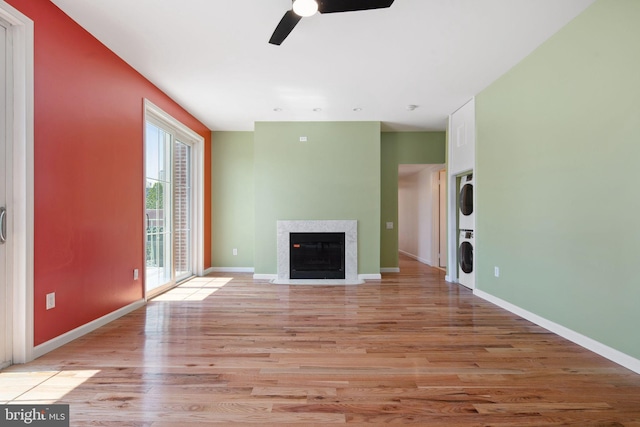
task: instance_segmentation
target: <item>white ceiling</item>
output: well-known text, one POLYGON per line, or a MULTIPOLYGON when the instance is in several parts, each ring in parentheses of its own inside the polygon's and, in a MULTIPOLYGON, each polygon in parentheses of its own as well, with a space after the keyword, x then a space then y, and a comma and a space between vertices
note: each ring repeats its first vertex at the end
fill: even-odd
POLYGON ((60 8, 127 62, 195 116, 212 130, 253 130, 254 121, 382 121, 384 130, 444 130, 447 116, 508 70, 595 0, 398 0, 388 9, 317 15, 302 20, 280 47, 267 43, 282 15, 292 6, 290 0, 51 0, 60 8), (407 105, 418 105, 410 112, 407 105))

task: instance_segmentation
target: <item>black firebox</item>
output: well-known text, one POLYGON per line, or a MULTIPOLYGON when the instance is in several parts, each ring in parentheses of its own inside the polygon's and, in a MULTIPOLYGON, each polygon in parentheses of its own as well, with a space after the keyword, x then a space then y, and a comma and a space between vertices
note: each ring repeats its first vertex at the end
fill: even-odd
POLYGON ((290 279, 345 279, 345 233, 330 233, 290 233, 290 279))

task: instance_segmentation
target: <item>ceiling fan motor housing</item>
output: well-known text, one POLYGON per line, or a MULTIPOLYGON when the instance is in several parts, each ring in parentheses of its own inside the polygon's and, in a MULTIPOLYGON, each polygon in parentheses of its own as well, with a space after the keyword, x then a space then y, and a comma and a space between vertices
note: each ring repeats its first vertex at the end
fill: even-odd
POLYGON ((318 12, 322 14, 329 13, 349 12, 376 9, 387 8, 393 4, 394 0, 295 0, 292 9, 286 12, 274 31, 268 43, 276 45, 280 45, 296 26, 303 16, 310 16, 318 12))

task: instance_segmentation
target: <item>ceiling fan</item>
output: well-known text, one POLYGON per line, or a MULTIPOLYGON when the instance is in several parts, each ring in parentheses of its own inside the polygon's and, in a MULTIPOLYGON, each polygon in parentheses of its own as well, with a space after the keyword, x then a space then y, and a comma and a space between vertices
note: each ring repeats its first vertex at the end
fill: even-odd
POLYGON ((276 45, 280 45, 286 38, 297 24, 303 17, 311 16, 317 12, 322 14, 329 13, 346 12, 384 8, 388 8, 393 4, 394 0, 294 0, 292 9, 286 12, 276 28, 269 41, 269 43, 276 45))

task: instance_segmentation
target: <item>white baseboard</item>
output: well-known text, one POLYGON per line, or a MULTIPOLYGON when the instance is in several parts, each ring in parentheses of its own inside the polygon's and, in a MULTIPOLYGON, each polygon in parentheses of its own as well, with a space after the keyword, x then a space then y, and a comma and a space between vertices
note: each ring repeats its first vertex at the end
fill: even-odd
POLYGON ((478 289, 474 289, 474 294, 481 298, 509 311, 542 327, 560 336, 602 356, 628 369, 640 374, 640 360, 579 333, 554 322, 537 315, 506 301, 478 289))
POLYGON ((424 264, 431 266, 433 266, 430 261, 420 257, 414 254, 401 250, 399 250, 399 254, 400 253, 411 258, 416 260, 424 264))
POLYGON ((380 280, 382 279, 381 274, 358 274, 358 279, 363 280, 380 280))
POLYGON ((50 340, 33 348, 33 360, 53 350, 103 326, 139 308, 145 305, 145 300, 141 299, 95 320, 88 323, 50 340))
POLYGON ((264 274, 254 273, 253 275, 253 279, 258 280, 273 280, 277 279, 278 275, 276 274, 264 274))
POLYGON ((221 272, 226 273, 253 273, 255 268, 251 267, 211 267, 205 271, 205 274, 221 272))
POLYGON ((389 267, 385 268, 380 268, 380 272, 383 273, 398 273, 400 272, 400 268, 398 267, 389 267))

